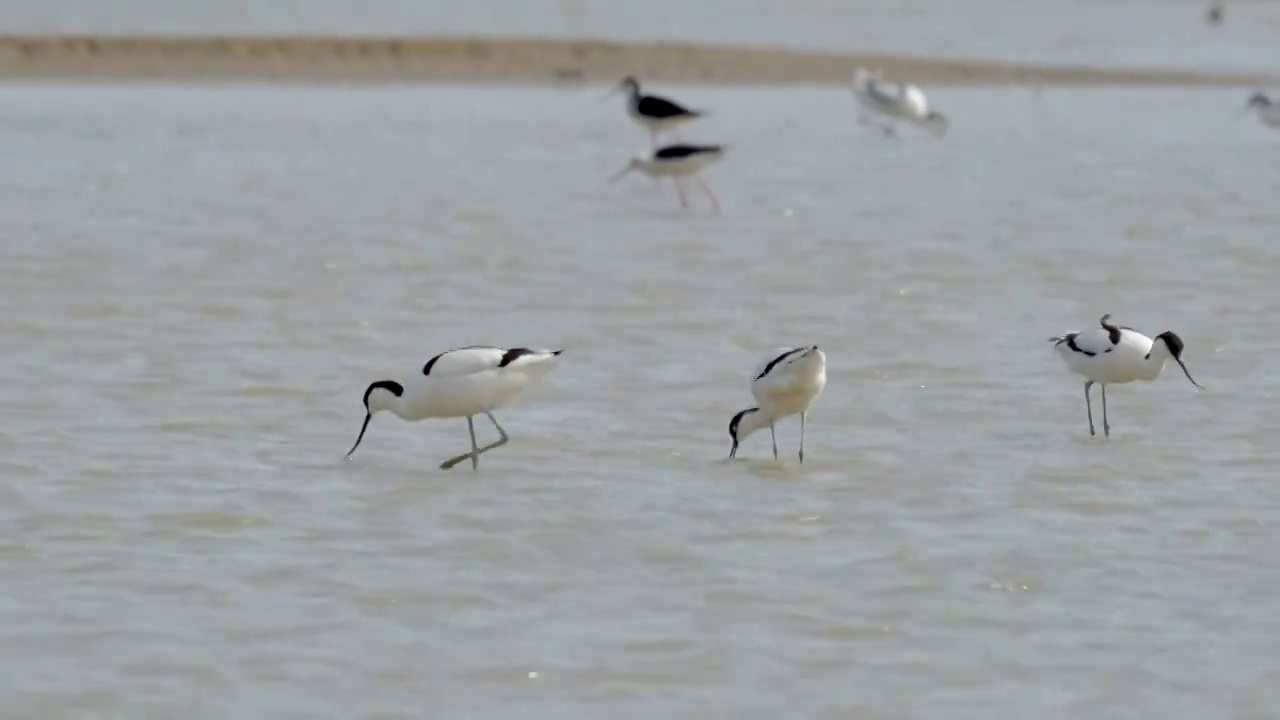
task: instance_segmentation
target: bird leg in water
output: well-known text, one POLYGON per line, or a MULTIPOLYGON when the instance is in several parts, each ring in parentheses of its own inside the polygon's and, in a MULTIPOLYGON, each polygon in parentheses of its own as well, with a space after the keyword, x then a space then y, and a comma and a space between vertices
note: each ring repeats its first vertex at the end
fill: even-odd
POLYGON ((709 198, 713 208, 718 215, 721 211, 720 206, 717 196, 705 182, 700 178, 695 177, 695 182, 702 188, 709 198))
POLYGON ((800 415, 801 427, 800 441, 799 458, 799 462, 803 465, 804 457, 804 449, 805 423, 806 413, 802 412, 800 415))
POLYGON ((1101 393, 1103 414, 1104 432, 1105 437, 1109 437, 1109 423, 1107 413, 1106 389, 1106 384, 1101 384, 1101 393))
POLYGON ((485 415, 489 418, 500 435, 500 439, 488 445, 477 449, 475 439, 472 418, 468 416, 468 423, 471 430, 472 444, 472 452, 453 457, 441 464, 441 469, 448 470, 467 458, 472 459, 473 469, 478 469, 478 457, 482 454, 505 444, 509 441, 509 437, 505 431, 490 412, 486 410, 485 415))
POLYGON ((778 458, 778 450, 776 442, 776 436, 774 423, 771 421, 770 425, 771 435, 773 447, 773 454, 776 461, 778 458))
POLYGON ((1086 404, 1091 437, 1096 435, 1092 418, 1091 409, 1090 390, 1094 382, 1091 380, 1087 380, 1084 385, 1084 390, 1086 398, 1086 404))
POLYGON ((673 182, 676 187, 680 203, 681 209, 687 209, 688 205, 686 194, 684 189, 683 180, 678 177, 673 178, 673 182))

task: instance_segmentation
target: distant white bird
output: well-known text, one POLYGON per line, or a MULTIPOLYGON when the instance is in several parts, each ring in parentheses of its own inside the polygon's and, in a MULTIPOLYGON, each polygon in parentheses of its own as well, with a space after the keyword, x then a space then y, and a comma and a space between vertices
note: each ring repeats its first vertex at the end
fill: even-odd
POLYGON ((470 435, 471 451, 445 461, 440 468, 447 469, 470 457, 474 469, 478 468, 478 458, 483 453, 506 444, 510 438, 490 412, 511 400, 547 374, 562 351, 470 346, 441 353, 432 358, 403 384, 393 380, 382 380, 370 384, 363 395, 366 417, 356 442, 348 453, 348 459, 359 445, 374 414, 385 409, 410 422, 431 418, 466 417, 470 435), (472 417, 479 414, 486 414, 500 434, 500 440, 478 449, 472 417))
POLYGON ((1248 100, 1244 109, 1243 113, 1254 112, 1264 125, 1274 128, 1280 128, 1280 102, 1274 101, 1262 92, 1255 92, 1248 100))
POLYGON ((1091 410, 1090 389, 1095 382, 1101 384, 1104 430, 1104 435, 1109 436, 1105 389, 1106 385, 1155 380, 1160 376, 1168 359, 1176 361, 1192 384, 1203 389, 1192 377, 1181 358, 1185 343, 1172 331, 1161 332, 1154 340, 1130 328, 1109 324, 1110 314, 1105 314, 1100 321, 1100 327, 1049 338, 1055 345, 1055 349, 1070 371, 1086 378, 1084 386, 1091 435, 1096 435, 1091 410))
POLYGON ((758 405, 741 411, 732 417, 729 426, 729 433, 733 443, 729 457, 734 459, 741 441, 756 431, 768 427, 771 432, 774 459, 778 458, 775 422, 790 415, 800 414, 801 422, 799 460, 803 464, 805 421, 806 415, 823 391, 826 383, 825 355, 816 345, 799 348, 779 348, 765 356, 758 364, 753 374, 751 390, 758 405))
POLYGON ((610 178, 609 182, 615 181, 633 170, 637 170, 655 179, 670 177, 675 184, 682 208, 688 208, 688 203, 683 183, 685 178, 691 176, 708 196, 715 211, 720 213, 720 204, 715 194, 707 184, 697 175, 707 165, 722 158, 724 154, 724 147, 720 145, 701 145, 678 144, 662 147, 649 156, 639 156, 632 159, 627 166, 610 178))
POLYGON ((852 89, 861 109, 859 124, 875 124, 882 129, 887 136, 896 133, 895 122, 900 119, 920 125, 940 136, 946 133, 949 123, 945 116, 938 112, 930 110, 924 93, 914 85, 885 81, 879 78, 879 73, 872 73, 860 66, 854 73, 852 89), (875 121, 872 116, 883 118, 885 123, 875 121))
POLYGON ((611 94, 621 91, 628 93, 627 113, 634 121, 649 130, 653 149, 657 148, 657 137, 659 133, 666 132, 673 134, 679 140, 677 129, 687 123, 705 114, 703 111, 692 110, 660 96, 642 94, 640 82, 632 76, 626 76, 611 94))

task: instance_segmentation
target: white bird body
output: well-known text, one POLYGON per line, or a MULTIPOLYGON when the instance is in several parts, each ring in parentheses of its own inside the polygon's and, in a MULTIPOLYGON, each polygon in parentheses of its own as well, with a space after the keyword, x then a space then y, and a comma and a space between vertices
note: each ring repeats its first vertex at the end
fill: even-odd
POLYGON ((801 444, 799 456, 803 463, 804 425, 805 417, 826 386, 826 355, 815 345, 797 348, 784 347, 776 349, 763 357, 754 369, 750 386, 752 394, 758 405, 739 412, 731 419, 729 432, 734 444, 729 457, 735 457, 739 442, 758 430, 769 427, 774 438, 773 450, 776 459, 777 453, 775 424, 779 420, 798 413, 801 417, 801 444))
POLYGON ((680 145, 664 146, 650 155, 643 155, 634 157, 626 170, 637 170, 651 177, 659 178, 672 177, 686 177, 697 173, 712 163, 722 159, 724 155, 724 147, 717 145, 680 145))
MULTIPOLYGON (((612 182, 633 171, 638 171, 658 180, 662 178, 673 178, 682 208, 688 205, 683 182, 685 178, 696 175, 708 165, 723 158, 725 149, 722 145, 673 144, 662 147, 650 154, 633 157, 625 168, 608 179, 612 182)), ((694 180, 708 196, 714 209, 719 213, 720 207, 718 198, 706 183, 696 176, 694 180)))
POLYGON ((1141 381, 1153 381, 1160 377, 1169 358, 1177 362, 1191 382, 1198 387, 1181 358, 1184 345, 1180 337, 1171 331, 1163 332, 1152 339, 1130 328, 1109 324, 1109 314, 1102 317, 1098 327, 1050 338, 1055 344, 1055 350, 1071 372, 1086 378, 1085 391, 1091 434, 1095 434, 1091 414, 1090 389, 1095 382, 1102 386, 1104 433, 1109 436, 1109 424, 1106 414, 1106 386, 1141 381))
POLYGON ((562 351, 499 348, 486 346, 469 346, 448 351, 435 356, 421 368, 409 374, 405 383, 389 380, 372 383, 366 391, 364 399, 367 414, 359 436, 348 456, 358 447, 373 415, 385 409, 409 423, 431 418, 466 417, 472 436, 472 452, 447 461, 442 467, 446 469, 462 459, 471 458, 475 467, 480 453, 506 443, 506 434, 491 413, 512 400, 547 374, 562 351), (483 449, 476 449, 472 417, 481 414, 487 415, 501 434, 502 440, 483 449))
POLYGON ((411 375, 402 397, 396 398, 387 392, 386 409, 407 421, 435 418, 472 416, 503 406, 546 375, 553 367, 552 361, 560 352, 538 350, 514 356, 503 366, 503 359, 511 350, 492 347, 468 347, 450 351, 436 356, 431 363, 411 375))
POLYGON ((1171 356, 1167 345, 1162 342, 1153 353, 1153 339, 1129 328, 1119 327, 1119 342, 1112 343, 1109 332, 1102 328, 1093 328, 1076 333, 1070 338, 1056 346, 1056 351, 1072 372, 1102 384, 1122 384, 1137 381, 1152 381, 1159 377, 1167 361, 1171 356))
POLYGON ((777 419, 808 411, 822 392, 826 385, 825 355, 816 345, 808 348, 778 347, 759 362, 754 370, 750 390, 762 410, 777 419))
POLYGON ((914 85, 885 81, 863 68, 858 68, 854 73, 853 92, 863 112, 884 117, 890 121, 889 125, 881 127, 890 135, 893 131, 892 121, 900 119, 920 125, 939 135, 945 134, 948 124, 946 118, 940 113, 930 110, 926 96, 920 88, 914 85))

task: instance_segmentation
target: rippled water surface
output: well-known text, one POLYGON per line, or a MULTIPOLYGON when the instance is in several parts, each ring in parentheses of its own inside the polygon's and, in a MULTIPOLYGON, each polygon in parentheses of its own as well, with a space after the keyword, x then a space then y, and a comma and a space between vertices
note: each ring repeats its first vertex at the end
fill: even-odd
POLYGON ((945 139, 909 132, 892 141, 854 125, 851 98, 840 90, 680 89, 679 98, 716 111, 686 136, 730 143, 729 156, 706 174, 726 205, 719 218, 697 196, 690 212, 642 178, 603 182, 648 138, 594 89, 9 86, 0 89, 6 159, 0 195, 0 523, 0 694, 6 717, 858 717, 1271 718, 1280 710, 1277 438, 1280 136, 1232 115, 1241 92, 953 90, 933 94, 954 125, 945 139), (436 468, 468 443, 461 419, 410 424, 380 415, 353 461, 342 460, 362 420, 361 393, 371 379, 402 377, 441 349, 475 343, 566 347, 563 361, 542 387, 498 415, 514 439, 485 457, 479 472, 436 468), (1112 439, 1088 438, 1080 382, 1065 373, 1045 337, 1094 323, 1103 312, 1149 333, 1176 329, 1203 393, 1172 369, 1157 383, 1111 389, 1112 439), (729 416, 750 403, 747 372, 768 348, 818 342, 829 355, 829 387, 808 420, 806 465, 795 462, 798 422, 780 426, 781 462, 770 459, 767 434, 750 437, 738 462, 727 462, 729 416))

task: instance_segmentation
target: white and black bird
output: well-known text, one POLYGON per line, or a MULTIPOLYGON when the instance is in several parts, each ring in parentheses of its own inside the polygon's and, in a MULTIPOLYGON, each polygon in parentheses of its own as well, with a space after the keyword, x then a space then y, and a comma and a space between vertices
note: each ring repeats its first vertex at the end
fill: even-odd
POLYGON ((652 146, 656 149, 658 145, 658 135, 663 132, 674 134, 679 142, 678 128, 685 124, 704 115, 704 111, 690 109, 663 97, 643 94, 638 80, 632 76, 626 76, 612 92, 624 91, 628 94, 627 113, 634 121, 647 129, 650 133, 652 146))
POLYGON ((736 457, 740 442, 756 431, 768 427, 771 432, 774 459, 778 458, 775 424, 781 419, 796 414, 800 414, 800 438, 799 461, 804 462, 804 440, 806 415, 824 390, 826 382, 826 356, 816 345, 798 348, 778 348, 767 355, 756 365, 751 382, 751 391, 757 403, 755 407, 744 409, 733 416, 729 425, 729 434, 732 440, 730 458, 736 457))
POLYGON ((1274 101, 1262 92, 1254 92, 1247 101, 1243 113, 1254 112, 1263 124, 1272 128, 1280 128, 1280 102, 1274 101))
POLYGON ((1061 335, 1049 339, 1070 371, 1085 378, 1084 389, 1091 436, 1096 435, 1091 410, 1090 389, 1096 383, 1101 385, 1104 433, 1108 437, 1110 432, 1106 400, 1106 386, 1114 384, 1122 384, 1138 381, 1153 381, 1160 376, 1167 361, 1172 358, 1181 368, 1192 384, 1203 389, 1192 377, 1182 359, 1184 344, 1181 338, 1172 331, 1164 331, 1152 339, 1130 328, 1109 323, 1110 313, 1100 318, 1100 327, 1061 335))
POLYGON ((676 187, 681 207, 688 208, 688 202, 684 185, 685 179, 692 176, 694 181, 707 195, 714 210, 720 213, 720 205, 716 194, 698 175, 703 168, 723 157, 725 150, 723 145, 702 145, 678 144, 663 147, 651 154, 634 157, 624 168, 610 178, 610 183, 633 171, 639 171, 656 180, 671 178, 676 187))
POLYGON ((902 120, 921 126, 940 136, 946 133, 949 123, 945 115, 930 109, 925 95, 921 89, 914 85, 883 80, 876 74, 860 67, 854 71, 852 91, 860 106, 859 124, 875 124, 887 135, 896 134, 895 121, 902 120))
POLYGON ((403 381, 382 380, 371 383, 364 393, 365 419, 357 439, 347 456, 351 456, 359 445, 373 416, 384 409, 407 421, 412 422, 430 418, 466 418, 470 435, 471 451, 445 461, 440 467, 445 470, 469 458, 474 469, 478 468, 478 458, 483 453, 506 444, 510 438, 491 412, 509 402, 547 374, 562 350, 533 350, 525 348, 502 348, 486 346, 469 346, 440 353, 429 360, 422 368, 403 381), (478 449, 472 418, 480 414, 487 415, 500 435, 500 440, 478 449))

